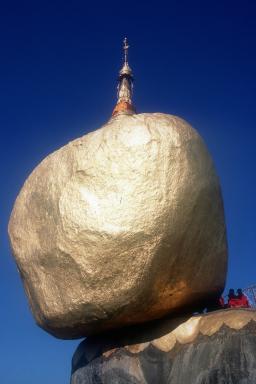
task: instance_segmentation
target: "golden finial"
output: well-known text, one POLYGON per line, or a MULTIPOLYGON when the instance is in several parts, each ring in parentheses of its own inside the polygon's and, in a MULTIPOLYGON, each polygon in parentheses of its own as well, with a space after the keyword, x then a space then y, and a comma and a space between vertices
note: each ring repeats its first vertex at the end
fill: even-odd
POLYGON ((124 46, 123 44, 124 56, 124 62, 126 63, 128 62, 127 57, 128 59, 128 51, 129 47, 128 43, 128 39, 125 37, 123 42, 124 46))
POLYGON ((118 97, 117 103, 112 114, 112 116, 119 114, 132 114, 136 113, 132 101, 133 79, 132 71, 128 63, 128 51, 129 47, 127 37, 123 41, 124 61, 123 65, 119 73, 117 99, 118 97))

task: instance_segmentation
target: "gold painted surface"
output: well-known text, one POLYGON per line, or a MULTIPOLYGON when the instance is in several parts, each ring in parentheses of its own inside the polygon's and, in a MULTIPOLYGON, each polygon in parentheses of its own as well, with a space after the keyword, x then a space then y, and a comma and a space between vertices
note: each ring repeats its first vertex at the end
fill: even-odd
POLYGON ((224 323, 231 328, 238 330, 244 327, 248 323, 252 320, 256 321, 256 314, 255 310, 249 309, 238 309, 236 310, 230 309, 224 311, 220 311, 214 314, 210 314, 206 316, 201 318, 200 323, 200 331, 202 334, 210 336, 220 329, 220 328, 224 323))
MULTIPOLYGON (((227 309, 190 317, 185 321, 181 318, 176 318, 162 319, 147 325, 136 326, 131 330, 123 329, 120 333, 116 332, 108 332, 106 337, 101 335, 92 337, 87 339, 82 350, 87 361, 91 361, 95 356, 101 354, 105 357, 109 357, 123 348, 135 355, 140 353, 151 345, 164 352, 168 352, 172 350, 176 344, 184 344, 193 343, 199 335, 212 336, 224 325, 230 328, 238 331, 243 328, 251 321, 256 322, 256 311, 251 309, 227 309), (157 336, 160 332, 161 336, 157 336)), ((80 353, 73 355, 80 358, 80 353)))
POLYGON ((75 338, 112 328, 159 318, 170 312, 195 305, 200 301, 220 292, 225 282, 227 257, 226 236, 223 209, 219 183, 211 159, 203 142, 195 130, 183 120, 173 115, 155 114, 118 115, 100 129, 71 142, 43 160, 26 181, 15 203, 9 225, 9 234, 14 255, 22 277, 32 310, 38 324, 50 333, 62 338, 75 338))
POLYGON ((197 337, 199 330, 199 326, 201 319, 201 317, 192 317, 184 323, 182 324, 178 327, 176 329, 173 333, 177 341, 181 344, 191 342, 197 337))
POLYGON ((150 343, 148 342, 144 343, 143 343, 128 345, 127 345, 124 347, 132 353, 138 353, 142 351, 149 346, 150 343))
POLYGON ((167 352, 171 350, 175 345, 177 341, 176 337, 174 333, 169 333, 159 338, 152 341, 152 345, 161 350, 165 352, 167 352))
POLYGON ((240 330, 251 321, 256 321, 256 311, 248 309, 232 309, 230 310, 223 310, 210 313, 206 315, 196 316, 192 317, 187 321, 179 326, 171 332, 157 339, 152 341, 152 344, 156 346, 157 348, 166 352, 170 351, 174 347, 176 343, 185 344, 193 342, 197 337, 200 334, 211 336, 217 332, 224 325, 236 330, 240 330))

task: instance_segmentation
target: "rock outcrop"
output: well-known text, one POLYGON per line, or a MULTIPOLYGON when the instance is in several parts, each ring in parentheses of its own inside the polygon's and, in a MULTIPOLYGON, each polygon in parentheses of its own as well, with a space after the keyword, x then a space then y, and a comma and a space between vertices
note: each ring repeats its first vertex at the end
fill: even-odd
POLYGON ((60 338, 76 338, 107 330, 156 319, 167 314, 197 308, 222 292, 225 282, 227 258, 226 234, 222 201, 219 183, 212 161, 202 140, 196 131, 181 118, 162 114, 139 114, 135 115, 119 115, 112 119, 102 128, 70 143, 47 157, 33 172, 25 183, 16 201, 9 224, 9 231, 12 247, 36 321, 44 329, 60 338))
POLYGON ((92 337, 82 342, 73 357, 73 362, 71 384, 193 384, 255 384, 256 380, 256 311, 243 309, 236 310, 232 309, 214 312, 200 316, 194 316, 176 327, 174 321, 167 319, 120 332, 99 337, 92 337))

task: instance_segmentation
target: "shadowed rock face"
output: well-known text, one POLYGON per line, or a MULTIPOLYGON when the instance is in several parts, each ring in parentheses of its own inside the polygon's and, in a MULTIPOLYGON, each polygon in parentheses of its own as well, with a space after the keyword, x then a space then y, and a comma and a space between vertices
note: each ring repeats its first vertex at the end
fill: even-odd
POLYGON ((151 325, 152 337, 162 328, 160 335, 165 328, 165 333, 156 339, 146 340, 150 334, 149 327, 146 334, 142 335, 142 343, 133 344, 125 345, 124 337, 131 337, 126 333, 117 337, 111 347, 111 337, 103 339, 102 343, 92 338, 81 343, 74 356, 73 361, 71 384, 132 384, 252 384, 256 382, 256 315, 255 311, 237 310, 230 311, 219 311, 210 315, 193 317, 179 327, 172 329, 174 324, 166 322, 164 326, 161 322, 151 325), (219 325, 213 330, 214 318, 219 325), (189 331, 189 327, 193 340, 189 342, 189 331), (224 321, 218 322, 222 313, 224 321), (168 325, 171 331, 166 333, 168 325), (175 337, 174 345, 171 335, 175 337), (180 338, 183 332, 183 339, 180 338))
POLYGON ((100 129, 71 142, 45 158, 27 179, 15 203, 9 225, 9 231, 12 248, 34 316, 40 326, 57 337, 64 338, 78 338, 107 330, 157 319, 177 311, 184 312, 190 305, 194 309, 220 294, 225 284, 227 257, 226 233, 222 200, 219 182, 209 153, 198 133, 187 123, 178 117, 158 113, 154 114, 122 115, 115 117, 100 129))

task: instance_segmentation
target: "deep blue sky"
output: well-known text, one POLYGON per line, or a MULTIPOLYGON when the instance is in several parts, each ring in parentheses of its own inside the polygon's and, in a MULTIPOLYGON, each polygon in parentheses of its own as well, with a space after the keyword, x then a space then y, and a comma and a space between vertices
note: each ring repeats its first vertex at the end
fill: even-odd
POLYGON ((192 1, 101 1, 10 1, 2 2, 0 14, 0 59, 1 195, 1 265, 0 271, 1 297, 0 384, 64 384, 69 382, 70 360, 78 341, 60 341, 50 336, 34 325, 17 271, 9 250, 7 234, 7 223, 15 198, 27 176, 44 157, 69 141, 99 127, 108 119, 115 103, 117 73, 121 64, 121 40, 127 35, 130 42, 130 63, 135 75, 135 103, 139 112, 164 112, 181 116, 191 123, 200 133, 206 142, 215 162, 222 185, 225 206, 230 256, 227 286, 243 287, 256 282, 255 266, 256 158, 255 146, 256 94, 256 4, 254 0, 192 1))

